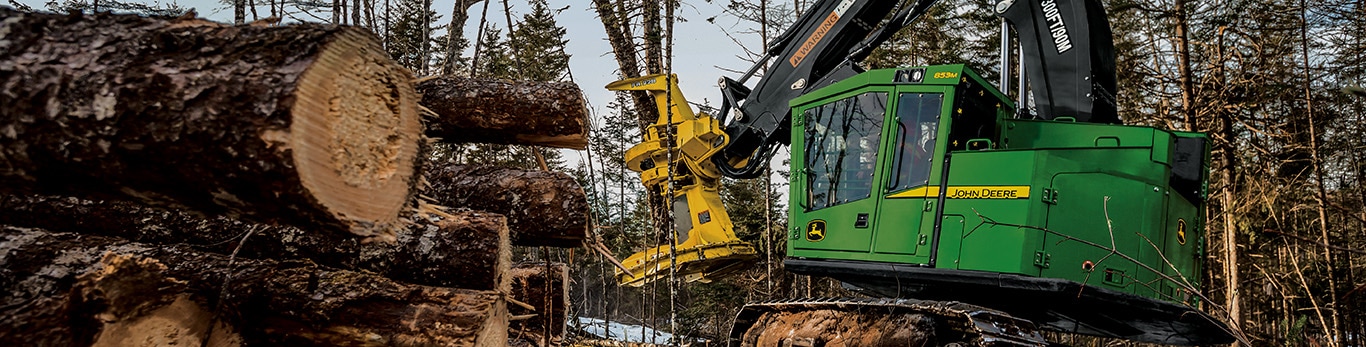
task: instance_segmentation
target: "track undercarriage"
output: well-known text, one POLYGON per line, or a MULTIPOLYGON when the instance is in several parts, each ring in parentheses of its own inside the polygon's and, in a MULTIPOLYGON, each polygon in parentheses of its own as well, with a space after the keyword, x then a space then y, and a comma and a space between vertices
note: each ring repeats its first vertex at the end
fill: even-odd
POLYGON ((1031 321, 1016 318, 1002 312, 974 305, 956 302, 895 299, 822 298, 787 300, 746 305, 738 315, 731 332, 729 346, 1012 346, 1049 346, 1031 321))

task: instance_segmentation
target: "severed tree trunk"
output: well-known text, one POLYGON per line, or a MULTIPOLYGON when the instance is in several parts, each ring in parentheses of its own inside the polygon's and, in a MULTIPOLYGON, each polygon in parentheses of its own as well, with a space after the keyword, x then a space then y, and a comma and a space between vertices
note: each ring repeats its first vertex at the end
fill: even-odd
POLYGON ((420 121, 409 74, 389 60, 373 35, 364 29, 323 25, 295 25, 284 27, 227 26, 196 19, 156 19, 127 15, 66 15, 27 13, 0 8, 0 192, 37 192, 131 199, 206 213, 244 216, 366 236, 390 237, 415 186, 416 158, 421 142, 420 121))
MULTIPOLYGON (((909 312, 890 313, 886 312, 864 312, 823 309, 815 310, 784 311, 765 313, 742 335, 742 339, 735 345, 748 347, 759 346, 958 346, 979 345, 976 341, 966 341, 956 336, 937 336, 936 323, 932 316, 909 312)), ((980 345, 992 345, 989 341, 980 345)))
MULTIPOLYGON (((70 338, 78 345, 105 346, 171 346, 175 345, 194 346, 207 342, 206 346, 240 346, 242 342, 234 327, 214 318, 211 308, 196 302, 186 291, 186 283, 165 275, 166 266, 152 259, 106 252, 95 269, 77 276, 66 303, 65 310, 51 321, 34 322, 36 326, 51 328, 71 328, 70 338)), ((38 313, 52 312, 48 310, 34 310, 38 313)))
MULTIPOLYGON (((89 316, 68 309, 74 299, 61 297, 70 294, 79 275, 101 270, 98 263, 109 254, 153 260, 165 266, 164 274, 173 282, 183 283, 184 289, 170 288, 148 297, 124 297, 117 302, 145 303, 148 310, 168 300, 166 290, 191 299, 197 308, 209 310, 211 316, 234 328, 245 345, 410 346, 441 345, 464 346, 501 346, 507 339, 507 313, 503 295, 496 292, 423 286, 394 281, 371 273, 328 268, 306 261, 249 260, 202 252, 187 246, 150 245, 113 238, 0 226, 0 260, 7 265, 0 269, 0 285, 6 294, 0 302, 0 341, 13 341, 22 345, 49 345, 80 338, 50 334, 62 331, 82 331, 80 322, 111 317, 97 313, 89 316), (69 328, 61 325, 79 323, 69 328)), ((117 304, 95 306, 123 307, 117 304)))
POLYGON ((587 236, 589 222, 587 198, 581 186, 567 174, 542 171, 529 171, 509 168, 481 166, 446 165, 429 168, 424 174, 429 186, 423 193, 441 205, 487 211, 507 215, 512 244, 520 246, 545 246, 571 248, 578 247, 587 236))
POLYGON ((457 212, 441 218, 418 218, 412 227, 397 234, 397 243, 368 242, 338 234, 312 232, 289 226, 273 226, 235 220, 225 217, 202 218, 186 213, 149 208, 118 201, 92 201, 66 197, 32 196, 28 197, 0 196, 0 224, 62 232, 117 237, 141 243, 191 245, 199 249, 222 254, 237 252, 239 257, 262 259, 308 259, 326 266, 344 269, 370 271, 395 280, 424 285, 485 290, 505 290, 507 286, 506 271, 511 265, 509 237, 505 217, 496 214, 479 212, 457 212), (244 235, 254 229, 254 233, 238 246, 244 235))
POLYGON ((429 122, 426 134, 451 142, 466 143, 470 142, 535 145, 583 150, 587 146, 588 112, 581 90, 574 83, 556 82, 542 82, 478 79, 446 75, 431 78, 417 84, 416 88, 422 95, 421 104, 437 114, 429 122))
POLYGON ((510 327, 518 331, 509 334, 514 337, 521 332, 524 340, 543 341, 548 338, 552 345, 562 342, 567 324, 568 296, 568 267, 562 263, 533 262, 516 264, 508 273, 511 280, 510 298, 529 305, 534 309, 530 309, 517 305, 509 305, 509 313, 514 317, 534 314, 534 317, 514 322, 510 327))

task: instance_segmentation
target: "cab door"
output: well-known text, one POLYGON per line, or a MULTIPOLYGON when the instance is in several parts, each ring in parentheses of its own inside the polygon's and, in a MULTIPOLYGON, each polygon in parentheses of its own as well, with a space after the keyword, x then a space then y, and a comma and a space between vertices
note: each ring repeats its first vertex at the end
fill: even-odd
POLYGON ((885 261, 927 263, 932 234, 935 203, 938 190, 936 170, 941 164, 937 158, 942 158, 940 145, 941 119, 946 102, 944 91, 918 88, 894 93, 895 109, 888 122, 887 154, 884 159, 887 163, 884 178, 882 200, 878 210, 873 251, 885 261))
POLYGON ((854 92, 832 98, 827 102, 801 110, 795 126, 802 127, 800 146, 793 146, 793 161, 800 170, 793 172, 797 179, 792 189, 795 205, 793 223, 803 230, 792 245, 796 249, 869 253, 873 237, 873 217, 877 211, 881 188, 878 155, 882 147, 883 129, 890 91, 884 88, 854 92))

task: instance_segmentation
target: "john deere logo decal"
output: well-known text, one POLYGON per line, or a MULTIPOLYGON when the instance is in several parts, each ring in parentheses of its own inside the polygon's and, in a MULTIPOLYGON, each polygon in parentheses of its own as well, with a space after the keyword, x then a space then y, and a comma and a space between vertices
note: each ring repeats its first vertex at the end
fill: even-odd
POLYGON ((1178 219, 1178 229, 1176 235, 1177 240, 1181 245, 1185 245, 1187 241, 1186 234, 1186 222, 1182 219, 1178 219))
POLYGON ((826 229, 826 221, 817 219, 819 220, 813 220, 807 224, 805 236, 806 240, 812 242, 818 242, 824 240, 826 229))

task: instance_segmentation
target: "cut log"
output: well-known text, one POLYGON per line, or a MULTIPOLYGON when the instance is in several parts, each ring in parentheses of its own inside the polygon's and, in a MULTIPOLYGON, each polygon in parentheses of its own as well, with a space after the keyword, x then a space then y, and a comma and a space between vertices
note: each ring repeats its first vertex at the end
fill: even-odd
POLYGON ((65 314, 76 333, 72 335, 79 345, 87 345, 87 339, 93 337, 89 344, 93 346, 119 346, 142 345, 146 346, 197 345, 207 341, 209 346, 241 346, 241 338, 232 327, 215 320, 209 309, 195 302, 185 293, 186 283, 166 276, 164 265, 153 259, 107 253, 93 271, 77 276, 65 314))
POLYGON ((294 25, 282 27, 227 26, 196 19, 157 19, 104 13, 93 15, 24 13, 0 7, 0 157, 0 191, 49 193, 94 197, 117 197, 213 214, 243 215, 268 222, 282 222, 367 236, 391 236, 415 187, 416 159, 423 136, 410 74, 390 61, 374 35, 362 28, 321 25, 294 25))
MULTIPOLYGON (((526 304, 535 309, 528 309, 519 305, 508 305, 511 316, 532 315, 536 316, 512 323, 511 328, 523 333, 522 338, 536 342, 543 342, 547 336, 552 345, 563 341, 567 321, 568 299, 568 267, 562 263, 533 262, 516 264, 507 274, 511 279, 511 289, 509 298, 526 304)), ((515 338, 519 335, 515 332, 508 335, 515 338)))
POLYGON ((426 134, 448 142, 471 143, 523 144, 576 149, 585 149, 587 145, 588 112, 581 90, 574 83, 476 79, 452 76, 439 76, 417 83, 416 88, 422 95, 421 104, 435 113, 436 117, 428 121, 426 134))
POLYGON ((18 307, 4 306, 5 315, 0 318, 0 340, 9 345, 125 346, 130 345, 200 345, 207 333, 215 337, 209 340, 209 346, 237 346, 242 343, 234 328, 219 321, 210 332, 209 323, 213 320, 208 310, 184 295, 186 283, 164 276, 165 266, 154 260, 107 254, 92 271, 76 276, 70 289, 31 299, 18 307))
POLYGON ((234 328, 245 345, 412 346, 501 346, 507 342, 507 314, 504 297, 498 292, 423 286, 398 282, 367 272, 331 269, 306 261, 283 261, 236 259, 183 246, 150 245, 113 238, 7 227, 0 227, 0 261, 7 265, 0 269, 4 294, 0 299, 0 341, 14 341, 21 345, 36 345, 46 341, 40 331, 52 331, 63 322, 14 319, 17 314, 63 317, 63 312, 36 312, 43 309, 61 309, 63 305, 31 305, 42 300, 61 302, 70 300, 53 299, 72 292, 73 283, 80 274, 96 271, 105 253, 151 259, 165 266, 165 275, 184 285, 179 291, 234 328))
POLYGON ((581 186, 567 174, 542 171, 530 171, 499 167, 452 165, 431 165, 424 174, 429 186, 421 193, 435 200, 438 205, 488 211, 507 216, 513 244, 520 246, 545 246, 571 248, 578 247, 587 236, 589 222, 587 198, 581 186))
POLYGON ((496 214, 470 211, 445 214, 443 218, 418 218, 412 227, 397 234, 397 242, 363 242, 356 238, 333 233, 310 232, 289 226, 272 226, 240 221, 225 217, 204 218, 186 213, 150 208, 122 201, 93 201, 69 197, 35 196, 0 196, 0 224, 90 235, 113 236, 141 243, 190 245, 218 254, 230 254, 237 249, 239 257, 262 259, 309 259, 326 266, 352 270, 366 270, 397 280, 416 284, 484 290, 507 290, 507 281, 504 274, 511 265, 509 237, 504 216, 496 214), (238 241, 249 231, 256 229, 240 248, 238 241))
POLYGON ((936 336, 936 323, 930 316, 906 312, 891 314, 884 312, 851 312, 840 310, 821 309, 792 312, 783 311, 764 313, 744 335, 738 345, 747 347, 760 346, 902 346, 948 345, 955 340, 951 337, 936 336))

